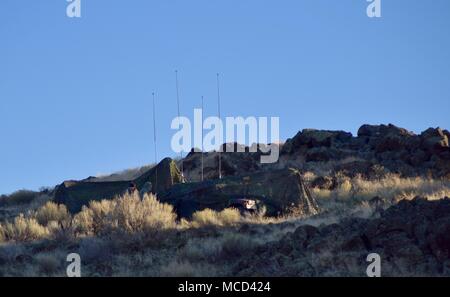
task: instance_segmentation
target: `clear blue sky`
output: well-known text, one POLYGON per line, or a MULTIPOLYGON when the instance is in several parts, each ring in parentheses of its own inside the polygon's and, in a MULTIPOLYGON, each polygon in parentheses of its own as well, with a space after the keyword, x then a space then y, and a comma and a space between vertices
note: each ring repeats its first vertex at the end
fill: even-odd
POLYGON ((122 0, 82 0, 82 19, 68 19, 65 14, 66 0, 0 0, 0 193, 8 193, 21 188, 37 189, 41 186, 52 186, 68 179, 79 179, 89 176, 147 164, 153 162, 151 93, 154 89, 158 94, 159 157, 173 156, 170 147, 171 136, 170 123, 176 112, 174 69, 180 70, 181 112, 192 116, 193 108, 200 106, 200 95, 205 96, 207 114, 215 115, 215 72, 222 74, 223 116, 280 116, 281 138, 286 139, 304 128, 342 129, 355 133, 362 123, 392 123, 419 132, 431 126, 450 129, 450 0, 382 0, 382 19, 369 19, 365 12, 367 4, 366 0, 244 0, 122 0))

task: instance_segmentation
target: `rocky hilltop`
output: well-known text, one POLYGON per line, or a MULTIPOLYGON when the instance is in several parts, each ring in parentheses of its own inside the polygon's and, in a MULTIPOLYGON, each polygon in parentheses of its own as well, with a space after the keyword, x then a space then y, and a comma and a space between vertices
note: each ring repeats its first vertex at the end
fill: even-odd
MULTIPOLYGON (((370 178, 376 178, 387 173, 397 173, 403 176, 428 176, 438 178, 450 178, 450 149, 449 144, 450 132, 439 128, 430 128, 418 135, 405 129, 390 125, 364 125, 359 128, 356 138, 350 132, 325 130, 305 129, 281 145, 279 163, 264 165, 259 164, 259 153, 249 153, 246 147, 247 153, 238 153, 222 154, 222 166, 224 175, 236 175, 263 170, 292 167, 315 172, 321 175, 340 172, 350 176, 360 174, 370 178)), ((199 180, 200 174, 201 154, 192 152, 184 160, 184 166, 187 176, 192 180, 199 180)), ((218 178, 218 156, 216 152, 205 154, 205 175, 209 178, 218 178)))
POLYGON ((364 125, 359 128, 356 138, 349 133, 340 131, 304 130, 291 139, 287 141, 282 150, 282 155, 287 162, 292 161, 306 164, 332 161, 337 162, 332 171, 343 171, 351 175, 359 173, 371 177, 377 177, 377 174, 382 174, 387 172, 398 173, 404 176, 430 175, 434 177, 450 177, 450 149, 449 144, 450 132, 439 128, 430 128, 418 135, 391 124, 387 125, 364 125))
POLYGON ((417 135, 407 130, 390 125, 363 125, 355 136, 347 132, 305 129, 281 145, 278 163, 261 165, 259 153, 251 153, 245 146, 242 153, 222 153, 222 178, 218 178, 218 152, 191 152, 182 160, 163 159, 158 165, 100 178, 91 177, 80 181, 67 181, 54 188, 39 192, 23 191, 0 197, 0 276, 48 275, 65 276, 66 254, 78 252, 84 261, 83 272, 85 276, 121 276, 128 275, 159 276, 367 276, 367 256, 376 253, 381 257, 381 276, 450 276, 450 198, 450 163, 449 132, 438 128, 431 128, 417 135), (201 177, 202 158, 204 162, 204 181, 201 177))
MULTIPOLYGON (((306 171, 314 172, 317 178, 311 182, 312 186, 325 189, 333 189, 336 185, 336 175, 353 177, 358 175, 370 179, 378 179, 393 173, 403 177, 422 176, 450 180, 450 162, 449 131, 438 128, 430 128, 418 135, 390 124, 388 125, 364 125, 360 127, 356 136, 344 131, 336 131, 305 129, 281 145, 279 162, 272 164, 260 164, 260 153, 249 152, 249 147, 243 147, 243 152, 221 153, 223 179, 218 179, 219 156, 217 152, 203 152, 204 180, 201 182, 201 165, 202 153, 193 151, 177 162, 167 158, 132 181, 140 192, 150 184, 149 192, 157 193, 161 201, 172 204, 180 217, 189 217, 193 212, 207 208, 218 210, 228 207, 230 199, 243 198, 255 199, 266 207, 269 215, 283 215, 293 209, 300 210, 302 214, 314 214, 318 212, 318 207, 300 173, 306 171)), ((71 212, 77 212, 91 200, 111 199, 127 190, 130 181, 114 181, 102 182, 89 179, 78 182, 74 181, 65 182, 56 188, 55 202, 66 204, 71 212)), ((227 146, 236 146, 240 144, 224 144, 224 152, 227 146)))

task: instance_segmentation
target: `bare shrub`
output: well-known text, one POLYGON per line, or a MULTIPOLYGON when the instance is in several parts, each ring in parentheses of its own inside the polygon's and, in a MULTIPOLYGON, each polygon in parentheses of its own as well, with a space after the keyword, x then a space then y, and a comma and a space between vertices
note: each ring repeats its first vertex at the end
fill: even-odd
POLYGON ((117 222, 120 229, 128 233, 141 232, 150 232, 154 230, 161 230, 175 227, 176 213, 175 215, 172 205, 160 203, 155 196, 146 194, 141 202, 140 198, 138 194, 133 194, 131 195, 126 195, 117 201, 116 207, 113 211, 113 217, 117 222))
POLYGON ((49 233, 49 237, 59 243, 67 243, 71 242, 76 238, 76 234, 74 229, 72 226, 72 222, 70 221, 66 221, 62 223, 58 223, 57 221, 50 221, 46 227, 49 233))
POLYGON ((57 222, 62 224, 71 221, 71 216, 67 210, 66 206, 61 204, 59 205, 53 202, 49 201, 35 212, 34 217, 40 225, 47 226, 51 221, 57 222))
POLYGON ((231 226, 236 224, 242 221, 242 218, 239 211, 240 210, 228 208, 230 209, 225 209, 219 212, 214 211, 210 209, 205 209, 201 211, 194 212, 192 219, 192 223, 194 227, 219 226, 231 226))
POLYGON ((220 223, 224 226, 228 226, 233 225, 241 221, 241 215, 238 209, 232 208, 227 208, 217 213, 218 219, 220 223))
POLYGON ((23 241, 29 241, 41 239, 48 235, 48 230, 44 227, 39 224, 34 218, 26 218, 22 214, 15 218, 13 223, 6 223, 3 228, 6 240, 23 241))
POLYGON ((203 209, 205 210, 195 212, 192 217, 192 224, 196 227, 208 226, 213 225, 218 225, 218 222, 216 212, 210 209, 203 209))
POLYGON ((102 200, 100 201, 91 201, 88 207, 83 207, 81 212, 77 214, 74 218, 74 229, 82 233, 95 234, 99 235, 107 231, 116 226, 113 226, 112 213, 116 203, 116 200, 102 200))
POLYGON ((83 206, 82 211, 75 215, 73 218, 72 224, 74 228, 75 234, 84 234, 88 235, 92 232, 94 231, 94 225, 93 214, 91 209, 85 206, 83 206))
POLYGON ((124 196, 111 200, 94 201, 90 203, 89 207, 84 207, 81 212, 74 217, 74 225, 76 232, 95 234, 107 234, 114 231, 118 231, 126 233, 150 233, 175 227, 176 216, 171 205, 160 203, 155 196, 146 194, 142 200, 137 193, 133 194, 125 194, 124 196))

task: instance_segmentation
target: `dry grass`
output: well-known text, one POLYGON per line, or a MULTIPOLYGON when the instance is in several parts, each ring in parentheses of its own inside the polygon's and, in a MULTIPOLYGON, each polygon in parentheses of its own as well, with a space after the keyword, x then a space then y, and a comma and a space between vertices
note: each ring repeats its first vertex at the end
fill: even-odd
MULTIPOLYGON (((192 220, 188 221, 184 220, 177 222, 173 207, 167 204, 160 203, 155 196, 146 194, 142 199, 138 194, 127 194, 112 200, 93 201, 79 213, 72 218, 64 206, 49 202, 27 215, 22 214, 14 218, 13 222, 0 225, 0 242, 11 241, 29 241, 54 236, 61 233, 71 233, 75 236, 108 236, 113 233, 128 234, 143 234, 147 236, 153 236, 166 230, 177 230, 182 231, 212 227, 223 228, 235 228, 245 224, 266 226, 289 223, 295 227, 306 222, 316 224, 315 221, 323 223, 333 223, 343 217, 348 216, 370 217, 375 210, 367 201, 376 196, 381 197, 392 203, 402 199, 411 199, 417 196, 421 196, 431 199, 440 199, 450 195, 450 181, 421 178, 401 178, 395 175, 390 175, 384 178, 376 180, 367 180, 359 176, 352 178, 344 176, 337 176, 337 188, 333 190, 327 190, 316 188, 311 189, 313 195, 319 202, 326 214, 315 218, 307 218, 299 216, 289 216, 274 218, 265 217, 264 211, 254 215, 243 215, 236 209, 225 209, 219 212, 207 209, 194 213, 192 220)), ((315 178, 314 173, 306 173, 307 181, 315 178)))
POLYGON ((298 215, 293 215, 294 211, 290 213, 292 214, 276 217, 266 217, 266 209, 264 206, 254 214, 242 214, 238 209, 232 208, 228 208, 218 212, 210 209, 205 209, 194 213, 191 221, 184 221, 183 223, 189 228, 217 227, 228 227, 237 226, 245 224, 259 225, 276 224, 291 220, 304 218, 304 216, 298 215))
POLYGON ((194 212, 192 220, 192 226, 196 227, 215 226, 220 226, 220 227, 236 225, 237 223, 241 222, 241 215, 238 209, 225 209, 219 212, 214 211, 210 209, 205 209, 205 210, 194 212))
POLYGON ((175 227, 176 216, 171 205, 160 203, 155 196, 146 194, 142 200, 137 193, 133 194, 127 194, 113 200, 92 201, 88 207, 84 207, 82 211, 74 217, 73 226, 80 233, 101 235, 116 231, 127 233, 149 233, 160 230, 164 230, 175 227))
POLYGON ((440 199, 446 196, 450 196, 450 181, 446 180, 437 180, 418 177, 412 178, 402 178, 397 175, 391 174, 383 178, 376 180, 368 180, 358 176, 353 178, 343 177, 338 177, 338 185, 337 189, 331 190, 320 189, 316 188, 312 189, 313 195, 318 199, 324 199, 333 198, 343 200, 355 199, 362 201, 370 199, 377 196, 390 200, 412 199, 417 196, 421 196, 430 199, 440 199))
MULTIPOLYGON (((439 180, 420 177, 402 178, 394 174, 389 174, 382 178, 369 180, 359 176, 351 178, 344 175, 335 175, 336 181, 336 188, 331 190, 316 188, 311 189, 312 194, 318 202, 323 214, 319 215, 318 220, 325 223, 335 223, 346 217, 355 217, 368 218, 377 213, 377 206, 371 205, 370 200, 375 197, 380 197, 384 202, 383 208, 386 208, 404 199, 410 200, 418 196, 431 200, 441 199, 446 197, 450 197, 450 181, 445 179, 439 180)), ((307 176, 309 181, 313 180, 316 176, 312 173, 308 173, 307 176)))
POLYGON ((34 218, 28 218, 21 215, 17 216, 12 223, 6 223, 1 227, 4 238, 8 241, 16 241, 20 242, 37 240, 46 237, 49 233, 47 229, 39 224, 34 218))
POLYGON ((172 228, 176 228, 176 216, 173 211, 173 207, 167 204, 161 204, 153 195, 145 195, 142 201, 138 194, 126 195, 113 200, 104 200, 97 202, 91 202, 89 207, 84 207, 82 211, 73 218, 71 216, 64 205, 58 205, 52 202, 48 202, 43 206, 35 211, 30 212, 26 215, 22 214, 14 218, 13 222, 7 222, 0 225, 0 241, 28 241, 54 237, 63 233, 74 233, 73 235, 85 236, 87 235, 106 236, 112 233, 119 233, 130 234, 141 233, 149 235, 172 228))
MULTIPOLYGON (((49 202, 33 211, 22 214, 7 222, 0 224, 0 261, 6 264, 0 267, 0 275, 64 275, 64 256, 71 252, 78 252, 86 264, 83 268, 83 275, 152 276, 231 276, 236 264, 261 245, 279 240, 288 233, 294 231, 298 226, 307 224, 315 226, 337 223, 344 217, 370 217, 377 214, 369 200, 378 195, 393 203, 401 199, 409 199, 419 195, 432 199, 439 199, 450 195, 450 181, 423 178, 403 178, 393 175, 384 178, 370 181, 359 177, 338 176, 337 188, 333 190, 311 189, 323 209, 323 213, 312 217, 290 216, 271 218, 265 216, 263 212, 253 215, 242 215, 237 209, 226 209, 219 212, 208 209, 196 212, 191 220, 177 221, 172 206, 161 203, 153 195, 125 195, 112 200, 92 202, 79 213, 72 217, 63 206, 49 202), (17 259, 25 256, 31 256, 33 261, 18 264, 17 259), (56 234, 71 235, 71 241, 62 241, 56 234), (44 246, 39 252, 33 251, 36 244, 44 246)), ((325 252, 318 257, 307 260, 319 267, 327 267, 332 259, 325 252)), ((349 262, 350 271, 357 271, 358 266, 349 262)), ((308 180, 315 179, 315 174, 308 174, 308 180)), ((281 255, 274 253, 273 259, 281 255)))

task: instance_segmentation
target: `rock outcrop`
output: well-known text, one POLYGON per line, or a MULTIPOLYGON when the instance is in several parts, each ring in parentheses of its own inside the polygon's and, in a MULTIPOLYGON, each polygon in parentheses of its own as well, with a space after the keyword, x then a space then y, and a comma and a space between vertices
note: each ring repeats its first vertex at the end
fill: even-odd
POLYGON ((236 275, 257 276, 365 276, 367 265, 366 258, 369 253, 378 253, 381 258, 382 276, 450 276, 450 199, 446 198, 438 201, 430 201, 420 198, 416 198, 411 201, 404 200, 382 212, 379 218, 367 219, 359 219, 355 218, 345 219, 338 224, 325 225, 317 227, 306 225, 298 227, 295 231, 284 236, 281 240, 269 243, 259 247, 236 265, 235 270, 236 275))
MULTIPOLYGON (((342 174, 349 176, 362 175, 369 179, 381 177, 387 173, 396 173, 402 176, 430 176, 438 178, 450 178, 450 150, 449 141, 450 133, 446 130, 430 128, 419 135, 390 124, 388 125, 362 125, 355 137, 345 131, 336 131, 305 129, 282 145, 279 162, 272 164, 260 164, 260 153, 250 152, 248 147, 241 146, 235 143, 224 145, 224 152, 231 145, 235 152, 239 146, 243 152, 221 153, 222 174, 225 178, 218 181, 218 152, 203 153, 203 169, 205 181, 201 182, 201 171, 202 153, 192 152, 177 164, 183 164, 183 173, 188 183, 182 183, 182 176, 175 161, 166 158, 156 167, 148 170, 133 180, 139 191, 158 193, 159 198, 174 205, 181 216, 190 216, 194 210, 206 208, 223 209, 231 198, 253 198, 261 200, 268 208, 269 214, 274 215, 284 213, 293 205, 306 214, 312 214, 318 210, 310 194, 306 194, 307 188, 300 178, 298 172, 288 168, 317 171, 319 178, 312 182, 314 186, 324 189, 332 189, 336 187, 335 175, 342 174), (321 175, 325 167, 328 177, 321 175)), ((78 211, 91 200, 110 199, 123 193, 128 187, 130 181, 117 181, 101 182, 93 178, 77 182, 68 181, 57 187, 55 202, 66 204, 71 212, 78 211)))
POLYGON ((405 129, 390 125, 363 125, 359 129, 356 137, 342 131, 327 131, 306 129, 300 132, 293 138, 286 141, 281 152, 281 159, 291 164, 296 161, 296 167, 312 169, 318 163, 334 162, 333 166, 334 172, 341 171, 350 175, 361 174, 371 178, 384 168, 385 172, 397 173, 406 176, 432 175, 434 177, 450 177, 450 160, 449 131, 438 128, 430 128, 419 135, 413 133, 405 129))
MULTIPOLYGON (((339 172, 352 176, 359 174, 371 179, 387 173, 395 173, 404 176, 431 176, 435 178, 450 178, 450 149, 449 142, 450 132, 439 128, 430 128, 418 135, 405 129, 390 125, 364 125, 359 128, 356 136, 344 131, 339 131, 304 129, 288 140, 281 146, 280 161, 274 164, 259 164, 260 153, 250 153, 248 147, 243 147, 246 152, 238 153, 222 153, 222 175, 227 176, 236 176, 244 174, 250 174, 263 170, 269 170, 293 167, 311 171, 324 167, 330 170, 331 174, 339 172)), ((201 153, 191 152, 184 160, 185 176, 191 181, 200 181, 201 153)), ((203 153, 205 178, 213 179, 218 177, 218 154, 214 152, 203 153)))

